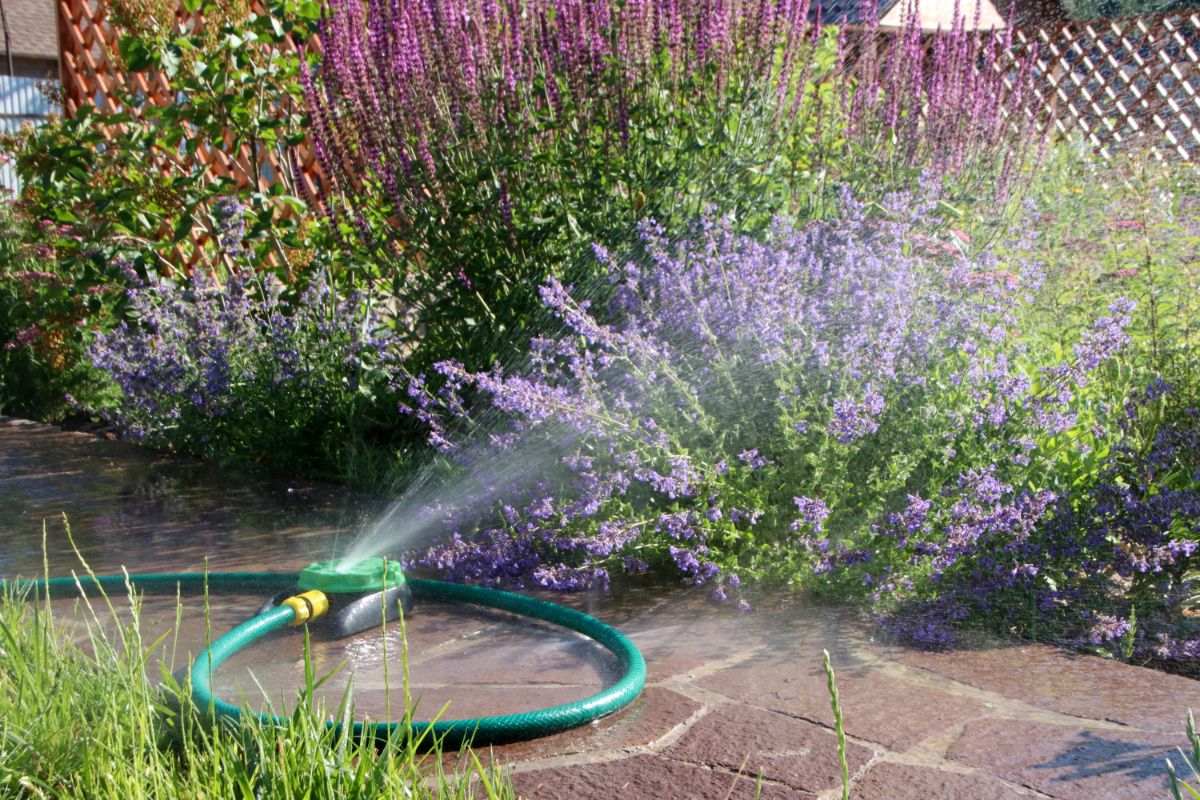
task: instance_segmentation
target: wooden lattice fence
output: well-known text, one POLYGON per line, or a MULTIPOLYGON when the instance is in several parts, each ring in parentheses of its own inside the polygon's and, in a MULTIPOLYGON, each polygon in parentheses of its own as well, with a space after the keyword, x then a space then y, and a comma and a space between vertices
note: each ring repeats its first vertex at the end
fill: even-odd
MULTIPOLYGON (((118 47, 119 37, 108 0, 57 0, 64 114, 75 115, 83 105, 92 105, 104 112, 124 111, 137 120, 150 106, 163 106, 176 101, 175 91, 165 76, 154 71, 130 72, 121 63, 118 47), (136 107, 121 106, 121 97, 138 99, 136 107)), ((192 149, 181 145, 178 151, 147 154, 165 169, 192 171, 199 167, 210 180, 230 179, 240 188, 253 187, 266 192, 278 181, 287 181, 302 196, 314 197, 321 191, 322 179, 312 148, 303 143, 289 154, 300 168, 293 169, 282 146, 234 146, 228 132, 223 141, 210 139, 198 133, 192 149)), ((190 235, 192 247, 174 247, 174 263, 191 267, 201 258, 208 236, 198 227, 190 235)), ((200 30, 205 23, 201 16, 188 13, 181 2, 177 3, 174 24, 178 30, 200 30)), ((120 145, 126 128, 118 125, 105 130, 106 137, 120 145)), ((279 114, 293 113, 293 108, 277 108, 279 114)), ((251 8, 262 11, 253 1, 251 8)))
POLYGON ((1080 132, 1100 154, 1107 157, 1126 149, 1146 149, 1165 159, 1195 160, 1200 151, 1200 17, 1196 13, 1085 22, 1062 22, 1049 27, 1023 28, 1013 31, 1013 56, 1028 53, 1036 45, 1038 82, 1034 86, 1047 113, 1043 121, 1058 133, 1080 132))
MULTIPOLYGON (((142 106, 174 103, 174 93, 165 76, 152 72, 128 72, 124 70, 117 55, 118 34, 111 20, 111 13, 107 0, 58 0, 58 19, 62 67, 64 110, 67 115, 73 114, 84 104, 90 103, 105 112, 118 111, 117 89, 123 86, 141 98, 142 106)), ((259 184, 258 189, 265 190, 288 169, 274 148, 259 148, 256 165, 248 148, 234 154, 212 142, 202 142, 195 154, 187 157, 206 165, 212 177, 231 177, 240 188, 259 184)), ((301 146, 296 153, 306 191, 316 192, 321 184, 320 172, 310 148, 301 146)), ((176 13, 176 25, 181 29, 195 29, 204 24, 202 17, 187 12, 179 2, 176 13)), ((124 108, 137 117, 142 108, 124 108)), ((117 139, 121 132, 113 131, 112 136, 117 139)), ((262 11, 256 4, 251 4, 255 11, 262 11)))
MULTIPOLYGON (((1110 155, 1124 148, 1146 148, 1165 158, 1193 160, 1200 151, 1200 15, 1176 14, 1131 19, 1057 23, 1049 26, 1016 29, 1012 34, 1014 58, 1027 53, 1037 45, 1037 91, 1045 112, 1041 123, 1061 133, 1080 131, 1101 154, 1110 155)), ((116 89, 131 81, 145 104, 165 104, 175 101, 166 78, 152 73, 125 73, 116 57, 117 37, 106 0, 58 0, 65 114, 73 114, 86 102, 108 111, 116 110, 116 89)), ((261 188, 291 171, 274 148, 260 148, 256 166, 248 149, 234 154, 213 143, 203 143, 192 157, 205 166, 212 177, 230 177, 241 187, 259 183, 261 188)), ((319 192, 322 178, 310 147, 302 146, 296 150, 302 189, 312 196, 319 192)), ((175 22, 182 27, 204 23, 186 12, 180 3, 175 22)), ((139 109, 123 109, 136 115, 139 109)))

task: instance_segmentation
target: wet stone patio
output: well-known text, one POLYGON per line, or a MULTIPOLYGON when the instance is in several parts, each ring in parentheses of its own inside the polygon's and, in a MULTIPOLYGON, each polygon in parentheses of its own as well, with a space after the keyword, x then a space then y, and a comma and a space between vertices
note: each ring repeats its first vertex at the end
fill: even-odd
MULTIPOLYGON (((839 798, 840 779, 832 715, 821 659, 822 648, 832 653, 845 717, 852 797, 867 800, 1034 798, 1167 798, 1164 761, 1184 739, 1183 722, 1188 706, 1200 706, 1197 681, 1046 646, 994 641, 947 653, 923 652, 875 641, 875 631, 853 615, 768 596, 750 597, 756 610, 747 616, 709 603, 703 591, 672 586, 625 587, 615 596, 555 596, 620 628, 642 649, 650 672, 644 694, 623 712, 564 734, 491 749, 489 757, 507 765, 519 795, 528 798, 752 798, 839 798)), ((96 572, 131 571, 297 570, 348 545, 357 527, 380 510, 335 488, 299 482, 270 482, 87 435, 0 417, 0 576, 41 574, 44 523, 50 574, 66 574, 80 565, 67 544, 62 518, 65 513, 78 549, 96 572)), ((430 604, 418 607, 407 622, 408 666, 418 716, 451 718, 522 711, 582 698, 616 678, 615 658, 575 635, 499 613, 430 604)), ((358 716, 382 719, 402 703, 402 640, 396 628, 335 643, 314 638, 314 660, 322 671, 343 665, 323 691, 332 704, 351 686, 358 716)), ((223 666, 216 684, 222 697, 281 706, 293 696, 303 673, 303 637, 282 635, 223 666)), ((187 600, 183 624, 167 641, 178 668, 204 644, 204 610, 187 600)), ((212 631, 221 633, 253 612, 261 597, 223 596, 210 609, 212 631)), ((146 597, 142 621, 161 633, 174 624, 175 598, 146 597)))

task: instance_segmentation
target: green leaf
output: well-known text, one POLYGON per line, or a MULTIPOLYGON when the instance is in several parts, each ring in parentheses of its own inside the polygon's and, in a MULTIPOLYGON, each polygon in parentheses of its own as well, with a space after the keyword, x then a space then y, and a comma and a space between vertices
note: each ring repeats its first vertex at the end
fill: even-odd
POLYGON ((297 10, 298 15, 303 19, 314 20, 319 20, 322 16, 322 8, 320 4, 311 0, 307 0, 300 3, 297 10))
POLYGON ((178 73, 182 63, 181 52, 176 46, 169 46, 160 50, 160 68, 165 75, 169 78, 174 78, 178 73))
POLYGON ((183 241, 190 233, 194 226, 194 214, 186 212, 182 214, 174 227, 173 235, 175 242, 183 241))
POLYGON ((154 52, 149 43, 140 37, 129 35, 120 38, 118 42, 118 51, 127 68, 131 71, 143 71, 156 65, 154 52))
POLYGON ((960 218, 963 216, 963 212, 959 209, 944 200, 939 200, 936 205, 936 208, 939 212, 955 218, 960 218))

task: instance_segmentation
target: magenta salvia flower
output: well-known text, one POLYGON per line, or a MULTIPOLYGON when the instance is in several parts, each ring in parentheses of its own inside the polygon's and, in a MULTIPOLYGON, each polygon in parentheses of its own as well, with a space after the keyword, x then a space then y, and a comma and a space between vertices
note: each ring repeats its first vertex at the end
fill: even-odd
MULTIPOLYGON (((531 0, 501 3, 490 0, 423 0, 358 3, 329 0, 319 36, 320 66, 316 74, 303 60, 300 80, 313 124, 314 149, 325 173, 342 192, 362 185, 356 175, 374 175, 399 213, 408 214, 415 204, 438 202, 439 161, 451 155, 457 141, 485 142, 493 128, 503 136, 514 130, 527 130, 531 138, 562 135, 577 125, 615 130, 623 143, 629 135, 629 107, 642 89, 661 91, 665 79, 669 90, 684 98, 694 84, 717 94, 746 76, 781 90, 777 102, 781 116, 797 113, 805 81, 796 78, 807 69, 814 28, 808 18, 808 0, 751 0, 744 2, 657 0, 531 0), (534 127, 529 123, 548 114, 557 122, 534 127), (668 75, 660 75, 660 64, 670 63, 668 75), (698 80, 715 72, 715 81, 698 80)), ((505 220, 512 217, 508 172, 501 171, 496 204, 505 220)))
POLYGON ((847 139, 862 149, 877 151, 884 141, 885 157, 910 167, 922 166, 939 175, 956 173, 986 163, 996 195, 1004 198, 1017 165, 1026 154, 1038 151, 1045 138, 1035 125, 1042 111, 1040 96, 1033 89, 1037 64, 1037 47, 1014 59, 1011 27, 999 32, 975 31, 966 16, 955 11, 952 26, 931 36, 920 28, 920 15, 912 13, 901 30, 886 37, 877 36, 878 5, 865 0, 862 13, 866 29, 852 38, 873 43, 859 48, 851 59, 851 34, 839 38, 839 63, 856 84, 840 91, 842 110, 847 122, 847 139))

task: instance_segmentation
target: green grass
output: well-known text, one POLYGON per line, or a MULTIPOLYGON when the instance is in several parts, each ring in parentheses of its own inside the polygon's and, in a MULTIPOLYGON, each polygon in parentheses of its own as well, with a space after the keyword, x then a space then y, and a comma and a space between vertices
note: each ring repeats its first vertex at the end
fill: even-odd
POLYGON ((1189 783, 1181 778, 1171 759, 1167 759, 1166 763, 1171 785, 1171 789, 1174 800, 1184 800, 1188 798, 1200 800, 1200 736, 1197 732, 1192 712, 1189 710, 1186 729, 1188 741, 1188 749, 1179 748, 1179 753, 1183 766, 1184 771, 1195 783, 1189 783))
MULTIPOLYGON (((143 638, 138 598, 131 592, 129 610, 119 609, 106 597, 80 601, 72 619, 58 619, 48 602, 21 596, 9 587, 0 599, 0 796, 23 798, 77 798, 125 800, 174 797, 205 798, 511 798, 516 796, 496 765, 485 766, 470 750, 461 752, 456 769, 448 770, 437 742, 404 739, 380 750, 372 740, 341 737, 327 729, 325 709, 313 698, 321 680, 314 676, 306 645, 306 680, 286 727, 271 726, 246 715, 241 725, 210 724, 190 700, 190 687, 171 678, 169 661, 176 644, 169 633, 151 642, 143 638), (160 672, 161 682, 148 677, 160 672)), ((348 696, 335 711, 339 718, 350 719, 354 712, 348 696)), ((177 605, 177 624, 183 607, 177 605)))

